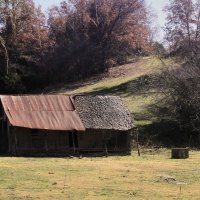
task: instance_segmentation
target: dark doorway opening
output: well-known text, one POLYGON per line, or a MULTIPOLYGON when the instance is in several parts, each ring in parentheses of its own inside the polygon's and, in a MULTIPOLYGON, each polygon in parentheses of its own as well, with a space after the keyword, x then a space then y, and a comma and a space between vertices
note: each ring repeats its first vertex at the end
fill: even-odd
POLYGON ((38 132, 40 131, 36 129, 32 129, 31 132, 31 141, 32 151, 40 153, 42 153, 46 151, 45 146, 45 135, 38 132))

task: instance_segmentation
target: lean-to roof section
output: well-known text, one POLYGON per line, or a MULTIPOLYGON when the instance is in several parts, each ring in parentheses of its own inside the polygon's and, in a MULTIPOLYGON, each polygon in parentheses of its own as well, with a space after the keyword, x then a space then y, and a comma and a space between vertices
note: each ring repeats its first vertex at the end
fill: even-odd
POLYGON ((77 111, 84 125, 87 129, 111 130, 116 130, 125 131, 129 130, 133 128, 132 117, 130 112, 124 104, 121 98, 116 96, 75 96, 75 102, 74 104, 77 111))

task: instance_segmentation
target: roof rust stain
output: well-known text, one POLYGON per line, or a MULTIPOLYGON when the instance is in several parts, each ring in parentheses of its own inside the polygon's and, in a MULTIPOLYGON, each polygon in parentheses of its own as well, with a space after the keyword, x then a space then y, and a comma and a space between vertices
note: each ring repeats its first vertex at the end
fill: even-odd
POLYGON ((85 131, 85 128, 79 116, 75 110, 72 100, 70 96, 62 95, 32 95, 28 96, 0 96, 1 100, 3 106, 9 121, 12 126, 29 128, 34 129, 58 130, 66 130, 70 131, 74 130, 81 131, 85 131))

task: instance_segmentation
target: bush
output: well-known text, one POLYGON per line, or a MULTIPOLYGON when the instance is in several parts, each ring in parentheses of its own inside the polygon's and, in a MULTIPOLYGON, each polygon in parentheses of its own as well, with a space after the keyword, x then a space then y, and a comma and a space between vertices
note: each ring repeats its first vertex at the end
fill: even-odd
POLYGON ((199 146, 200 142, 200 84, 200 69, 198 65, 190 62, 188 62, 180 68, 171 70, 166 70, 162 73, 160 81, 160 85, 162 89, 163 93, 166 96, 170 111, 171 111, 171 118, 178 124, 181 131, 184 143, 189 145, 192 144, 195 146, 199 146))

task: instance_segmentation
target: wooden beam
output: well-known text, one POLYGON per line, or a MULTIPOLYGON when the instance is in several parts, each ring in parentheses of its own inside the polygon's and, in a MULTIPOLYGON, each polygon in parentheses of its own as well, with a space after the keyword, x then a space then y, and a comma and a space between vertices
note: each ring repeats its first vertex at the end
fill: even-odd
POLYGON ((45 150, 47 154, 48 152, 48 145, 47 138, 47 134, 45 134, 44 136, 45 146, 45 150))
POLYGON ((6 119, 7 123, 7 127, 8 141, 8 153, 12 153, 12 141, 10 129, 10 125, 9 124, 8 119, 6 119))
POLYGON ((75 154, 76 150, 74 138, 74 132, 72 132, 72 135, 73 147, 74 152, 75 154))
POLYGON ((17 143, 18 143, 16 131, 14 131, 14 136, 15 146, 14 144, 15 150, 15 155, 17 155, 18 151, 18 147, 17 143))

